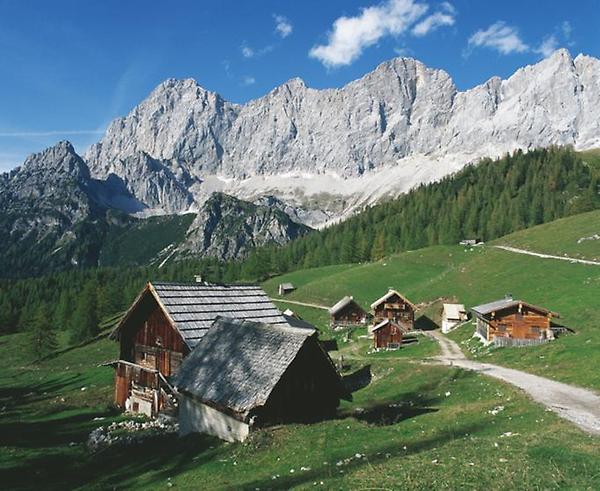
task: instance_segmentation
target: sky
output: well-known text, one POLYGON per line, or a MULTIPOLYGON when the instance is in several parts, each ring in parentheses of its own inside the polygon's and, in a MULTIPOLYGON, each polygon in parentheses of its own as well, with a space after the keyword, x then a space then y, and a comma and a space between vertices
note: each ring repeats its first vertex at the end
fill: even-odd
POLYGON ((597 0, 560 1, 518 0, 464 0, 442 1, 418 0, 304 0, 300 1, 262 0, 167 1, 149 0, 112 0, 92 1, 70 0, 0 0, 0 172, 21 164, 26 156, 67 138, 80 153, 99 139, 112 119, 125 115, 165 78, 194 78, 204 88, 217 92, 230 101, 242 103, 261 96, 292 77, 300 77, 312 88, 340 87, 374 69, 380 63, 397 56, 412 56, 429 66, 446 70, 460 90, 468 89, 494 76, 508 77, 521 66, 537 62, 559 47, 569 48, 573 56, 579 53, 600 57, 600 6, 597 0))

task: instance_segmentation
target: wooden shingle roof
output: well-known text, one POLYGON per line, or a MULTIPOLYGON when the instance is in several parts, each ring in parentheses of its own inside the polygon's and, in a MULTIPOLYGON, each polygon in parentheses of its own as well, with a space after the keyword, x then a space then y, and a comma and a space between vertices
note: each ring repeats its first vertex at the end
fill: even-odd
POLYGON ((472 311, 476 316, 481 317, 491 314, 492 312, 496 312, 519 305, 524 305, 533 310, 545 315, 552 314, 553 317, 561 317, 556 313, 554 313, 543 307, 538 306, 519 300, 514 300, 510 298, 503 299, 476 306, 471 308, 472 311))
POLYGON ((217 317, 228 317, 284 326, 288 325, 287 321, 259 286, 251 285, 217 285, 197 283, 178 283, 155 282, 149 283, 125 316, 116 330, 126 323, 130 313, 134 310, 144 295, 152 294, 173 325, 178 330, 186 344, 193 349, 206 333, 217 317))
POLYGON ((390 298, 395 295, 402 299, 413 308, 416 308, 414 304, 407 299, 407 298, 397 291, 393 289, 389 289, 389 291, 383 296, 371 304, 371 308, 374 309, 379 305, 384 302, 385 302, 390 298))
POLYGON ((358 307, 362 309, 354 300, 352 296, 345 296, 329 309, 330 316, 331 315, 335 315, 347 306, 352 303, 355 303, 358 307))
POLYGON ((314 330, 274 325, 219 317, 197 346, 184 360, 172 382, 179 392, 190 395, 199 401, 230 413, 243 419, 251 409, 264 405, 284 373, 296 357, 309 337, 315 334, 314 330))

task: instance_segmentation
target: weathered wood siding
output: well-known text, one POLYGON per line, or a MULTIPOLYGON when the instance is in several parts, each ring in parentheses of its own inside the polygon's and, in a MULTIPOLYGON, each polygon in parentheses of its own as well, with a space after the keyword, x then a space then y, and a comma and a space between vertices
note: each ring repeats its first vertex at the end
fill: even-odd
POLYGON ((518 306, 502 311, 497 312, 489 320, 490 329, 488 330, 489 334, 489 340, 502 337, 527 340, 528 339, 534 340, 543 339, 550 337, 550 317, 544 314, 531 309, 524 304, 520 310, 518 306))
POLYGON ((175 373, 179 367, 183 358, 189 351, 180 335, 171 325, 162 310, 157 306, 150 314, 145 322, 139 327, 134 336, 134 353, 133 362, 142 366, 158 370, 165 376, 169 376, 175 373))
POLYGON ((120 342, 121 359, 140 366, 136 367, 121 362, 117 365, 115 373, 115 403, 118 407, 136 412, 143 407, 151 407, 151 415, 162 408, 164 401, 163 393, 160 387, 159 377, 156 370, 166 377, 174 374, 189 351, 181 336, 177 330, 173 328, 167 317, 150 293, 146 293, 146 297, 121 333, 120 342))
POLYGON ((340 385, 334 368, 323 354, 316 338, 310 338, 275 387, 268 400, 267 404, 257 410, 256 424, 261 425, 294 421, 308 421, 334 415, 340 400, 340 385))
POLYGON ((412 305, 399 296, 395 294, 384 302, 376 306, 374 310, 374 323, 376 324, 386 319, 389 319, 403 325, 408 329, 412 329, 414 325, 414 310, 412 305))
POLYGON ((332 325, 352 325, 364 323, 366 319, 367 314, 359 305, 354 302, 351 302, 338 312, 331 316, 331 321, 332 325))
POLYGON ((374 348, 387 348, 390 343, 395 344, 401 344, 403 335, 402 330, 397 326, 391 323, 389 323, 374 332, 374 348))

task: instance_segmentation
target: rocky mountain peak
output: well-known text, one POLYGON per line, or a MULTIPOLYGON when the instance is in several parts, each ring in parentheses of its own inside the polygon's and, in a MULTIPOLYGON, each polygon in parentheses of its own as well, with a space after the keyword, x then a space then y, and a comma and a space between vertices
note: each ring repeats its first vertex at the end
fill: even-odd
POLYGON ((327 203, 324 217, 340 213, 342 201, 349 210, 407 190, 416 185, 438 178, 484 156, 494 157, 513 150, 552 145, 572 145, 579 149, 600 146, 600 120, 596 117, 600 101, 600 60, 580 55, 574 60, 564 48, 535 64, 522 68, 505 80, 495 77, 469 90, 459 92, 446 71, 428 67, 414 58, 395 58, 379 65, 375 70, 339 89, 308 89, 301 79, 291 79, 262 97, 240 105, 227 102, 217 94, 203 90, 193 79, 167 80, 127 116, 114 122, 102 140, 85 155, 93 176, 104 179, 111 173, 123 178, 129 191, 153 209, 172 212, 194 200, 199 207, 212 191, 222 189, 252 201, 267 194, 294 201, 300 208, 314 202, 327 203), (144 173, 137 173, 141 154, 161 165, 143 166, 144 173), (153 178, 151 191, 144 183, 153 178))
POLYGON ((19 172, 27 174, 34 172, 50 173, 54 179, 59 176, 70 176, 77 179, 86 179, 90 177, 89 169, 83 159, 78 155, 70 142, 66 141, 61 141, 53 146, 47 148, 41 152, 30 155, 25 161, 19 172))

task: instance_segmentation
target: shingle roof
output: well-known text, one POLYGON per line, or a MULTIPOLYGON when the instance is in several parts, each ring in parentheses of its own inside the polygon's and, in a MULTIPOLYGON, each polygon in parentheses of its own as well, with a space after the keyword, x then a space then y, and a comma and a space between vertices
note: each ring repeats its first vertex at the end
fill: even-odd
POLYGON ((253 408, 264 405, 278 381, 297 355, 307 339, 314 334, 314 330, 277 326, 225 318, 218 318, 196 347, 184 360, 172 382, 180 392, 187 393, 202 401, 244 416, 253 408))
POLYGON ((303 329, 309 329, 316 332, 315 326, 304 320, 296 317, 290 316, 284 313, 283 315, 289 326, 296 328, 303 329))
POLYGON ((519 304, 526 305, 531 308, 538 311, 545 313, 550 313, 550 311, 542 307, 536 306, 520 300, 514 300, 510 298, 507 298, 472 307, 471 309, 474 313, 482 316, 501 310, 515 306, 518 306, 519 304))
POLYGON ((371 308, 373 309, 383 302, 384 302, 392 296, 397 295, 414 308, 415 306, 404 296, 395 290, 391 289, 385 294, 385 295, 377 300, 371 304, 371 308))
POLYGON ((245 319, 277 325, 288 325, 287 321, 259 286, 251 285, 214 285, 198 283, 177 283, 155 282, 147 285, 124 316, 112 334, 116 337, 143 300, 150 294, 154 297, 180 334, 187 345, 192 349, 200 340, 211 326, 217 317, 223 316, 241 319, 245 319))
POLYGON ((397 327, 405 334, 408 330, 409 332, 409 327, 405 325, 400 321, 393 321, 389 319, 384 319, 384 320, 377 324, 371 328, 371 332, 373 332, 382 328, 389 324, 390 324, 397 327))
POLYGON ((331 315, 335 315, 337 313, 345 307, 354 301, 352 296, 345 296, 328 310, 331 315))
POLYGON ((450 319, 455 319, 460 320, 466 312, 464 304, 450 304, 444 303, 443 306, 444 314, 445 318, 450 319))

